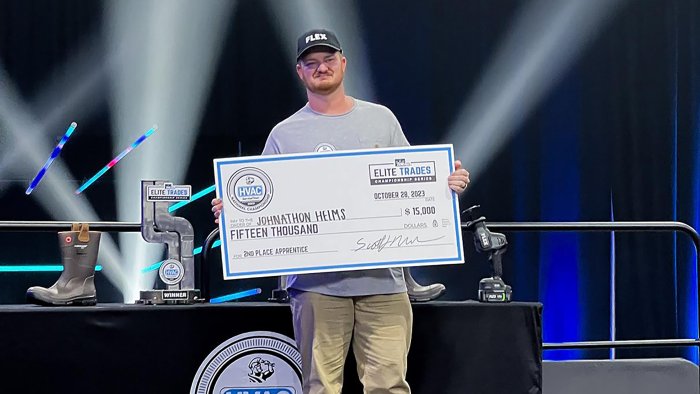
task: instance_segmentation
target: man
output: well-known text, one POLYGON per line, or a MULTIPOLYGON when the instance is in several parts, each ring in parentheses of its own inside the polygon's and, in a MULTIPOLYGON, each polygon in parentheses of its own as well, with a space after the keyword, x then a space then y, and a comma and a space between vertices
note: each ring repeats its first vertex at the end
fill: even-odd
MULTIPOLYGON (((302 356, 303 393, 341 393, 344 364, 351 342, 357 363, 358 374, 366 393, 411 393, 406 379, 407 357, 412 333, 412 313, 402 268, 392 268, 289 276, 287 282, 292 310, 295 338, 302 356)), ((273 154, 388 147, 409 145, 396 118, 390 110, 383 106, 359 100, 346 95, 343 83, 347 63, 338 40, 332 31, 315 29, 301 35, 298 41, 296 71, 306 88, 308 104, 272 129, 262 154, 273 154)), ((448 186, 457 193, 463 192, 469 183, 469 175, 456 160, 456 170, 447 178, 448 186)), ((221 199, 213 199, 212 210, 217 221, 222 207, 221 199)))

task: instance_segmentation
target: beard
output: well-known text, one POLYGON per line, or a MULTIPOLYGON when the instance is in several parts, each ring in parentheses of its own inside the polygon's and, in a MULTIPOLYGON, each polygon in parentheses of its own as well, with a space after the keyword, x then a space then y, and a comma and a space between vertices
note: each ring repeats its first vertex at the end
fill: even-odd
POLYGON ((336 73, 330 76, 332 78, 321 81, 314 80, 306 81, 305 79, 304 84, 308 90, 315 94, 324 95, 328 95, 336 91, 341 84, 343 80, 343 76, 342 71, 337 71, 336 73))

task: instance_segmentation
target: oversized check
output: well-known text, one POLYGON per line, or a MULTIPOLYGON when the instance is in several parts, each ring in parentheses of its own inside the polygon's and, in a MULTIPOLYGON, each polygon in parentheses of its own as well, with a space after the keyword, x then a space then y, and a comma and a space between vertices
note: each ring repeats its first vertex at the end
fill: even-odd
POLYGON ((448 186, 447 179, 454 167, 453 151, 451 144, 407 147, 214 159, 217 197, 223 200, 224 207, 220 220, 224 279, 393 267, 464 263, 458 197, 448 186))

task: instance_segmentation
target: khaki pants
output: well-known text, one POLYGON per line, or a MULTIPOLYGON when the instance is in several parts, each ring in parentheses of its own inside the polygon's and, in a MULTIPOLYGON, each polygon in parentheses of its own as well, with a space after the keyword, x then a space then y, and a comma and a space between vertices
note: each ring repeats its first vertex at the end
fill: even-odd
POLYGON ((339 394, 342 388, 344 363, 352 342, 358 373, 366 394, 405 394, 411 391, 406 381, 407 357, 411 339, 413 318, 410 302, 406 293, 352 297, 334 297, 316 293, 291 290, 291 304, 296 341, 302 356, 303 394, 339 394))

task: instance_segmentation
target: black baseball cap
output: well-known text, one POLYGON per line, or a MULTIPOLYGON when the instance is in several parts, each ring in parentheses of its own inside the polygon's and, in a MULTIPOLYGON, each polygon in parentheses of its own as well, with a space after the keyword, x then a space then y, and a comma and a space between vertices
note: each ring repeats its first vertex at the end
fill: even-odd
POLYGON ((297 49, 297 61, 301 58, 306 51, 313 47, 321 46, 325 46, 337 51, 342 52, 342 49, 338 40, 334 32, 324 29, 313 29, 304 33, 298 38, 297 49))

